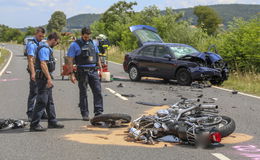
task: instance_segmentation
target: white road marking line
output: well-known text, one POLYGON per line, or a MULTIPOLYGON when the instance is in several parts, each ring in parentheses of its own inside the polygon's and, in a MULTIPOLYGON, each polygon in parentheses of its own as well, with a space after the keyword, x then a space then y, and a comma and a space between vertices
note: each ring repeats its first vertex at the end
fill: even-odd
POLYGON ((113 94, 120 98, 120 99, 125 100, 129 100, 127 98, 121 95, 115 91, 109 88, 105 88, 108 90, 113 94))
MULTIPOLYGON (((260 97, 258 96, 253 95, 244 93, 242 92, 238 92, 238 94, 250 97, 260 99, 260 97)), ((211 86, 214 88, 226 91, 230 92, 234 91, 232 90, 223 88, 215 86, 211 86)))
POLYGON ((2 75, 6 69, 9 65, 13 56, 13 52, 10 50, 6 48, 2 48, 2 47, 0 48, 5 49, 9 51, 11 55, 10 54, 10 58, 9 58, 7 63, 6 64, 0 72, 0 76, 2 76, 2 75))
POLYGON ((212 153, 212 155, 221 160, 232 160, 230 159, 224 155, 220 153, 212 153))

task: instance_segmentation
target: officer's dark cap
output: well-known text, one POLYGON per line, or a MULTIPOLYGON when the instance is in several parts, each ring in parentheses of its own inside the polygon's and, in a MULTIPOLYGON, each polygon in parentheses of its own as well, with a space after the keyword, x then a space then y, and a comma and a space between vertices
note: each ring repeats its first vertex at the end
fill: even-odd
POLYGON ((82 28, 81 32, 83 34, 81 35, 87 34, 88 34, 88 35, 92 33, 90 29, 91 28, 86 27, 82 28))

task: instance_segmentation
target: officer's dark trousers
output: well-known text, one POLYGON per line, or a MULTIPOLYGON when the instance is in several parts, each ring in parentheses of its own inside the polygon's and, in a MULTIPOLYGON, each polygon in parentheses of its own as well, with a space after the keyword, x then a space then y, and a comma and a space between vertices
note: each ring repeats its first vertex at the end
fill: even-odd
POLYGON ((38 125, 43 114, 45 110, 46 109, 48 117, 48 123, 57 123, 55 109, 52 94, 52 88, 46 88, 47 80, 37 79, 36 80, 38 88, 38 95, 36 99, 36 104, 34 109, 33 112, 32 118, 31 127, 34 127, 38 125))
POLYGON ((78 83, 80 98, 80 102, 79 104, 82 116, 87 116, 89 113, 88 107, 87 90, 88 83, 92 91, 94 100, 94 113, 102 113, 103 111, 103 100, 101 92, 101 86, 97 70, 83 71, 78 70, 78 83))
POLYGON ((37 95, 38 90, 37 87, 36 81, 34 81, 30 79, 29 86, 30 87, 29 90, 29 94, 27 104, 27 113, 28 117, 32 117, 33 110, 34 108, 37 95))

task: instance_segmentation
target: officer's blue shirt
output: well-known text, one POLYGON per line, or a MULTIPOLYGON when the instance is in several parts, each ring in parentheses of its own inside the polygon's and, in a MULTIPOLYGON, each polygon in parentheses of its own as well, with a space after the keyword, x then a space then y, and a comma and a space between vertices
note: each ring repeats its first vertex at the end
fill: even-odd
MULTIPOLYGON (((81 49, 79 45, 74 41, 75 42, 72 42, 68 50, 67 56, 69 57, 76 58, 74 57, 80 55, 81 51, 81 49)), ((94 67, 97 65, 95 64, 92 64, 88 65, 79 65, 79 67, 94 67)), ((95 48, 96 53, 98 54, 100 53, 98 48, 95 44, 94 42, 93 44, 95 48)), ((81 39, 83 38, 79 39, 83 42, 85 42, 81 39)), ((91 41, 88 42, 92 43, 91 41)))
POLYGON ((35 37, 34 37, 32 41, 29 41, 26 47, 27 51, 27 55, 32 56, 34 57, 35 55, 35 53, 40 42, 37 41, 35 37))
POLYGON ((44 46, 46 47, 42 47, 39 51, 38 54, 40 61, 48 61, 50 56, 51 53, 52 55, 53 49, 47 44, 49 43, 44 42, 39 44, 41 45, 39 46, 44 46))

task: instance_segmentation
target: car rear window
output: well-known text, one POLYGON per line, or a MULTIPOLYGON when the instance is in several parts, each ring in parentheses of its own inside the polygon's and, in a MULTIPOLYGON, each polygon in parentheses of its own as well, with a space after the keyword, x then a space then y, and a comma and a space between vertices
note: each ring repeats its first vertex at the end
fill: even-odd
POLYGON ((147 30, 136 30, 135 32, 140 39, 140 40, 142 43, 149 42, 162 42, 162 41, 158 34, 155 33, 151 31, 147 30))

